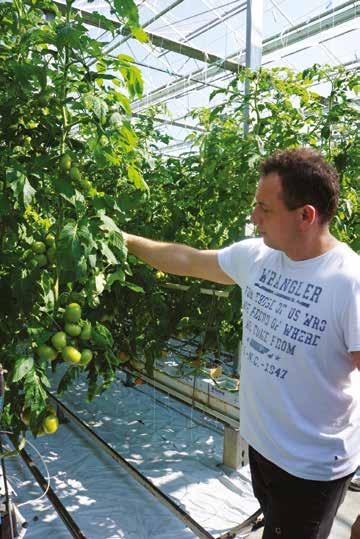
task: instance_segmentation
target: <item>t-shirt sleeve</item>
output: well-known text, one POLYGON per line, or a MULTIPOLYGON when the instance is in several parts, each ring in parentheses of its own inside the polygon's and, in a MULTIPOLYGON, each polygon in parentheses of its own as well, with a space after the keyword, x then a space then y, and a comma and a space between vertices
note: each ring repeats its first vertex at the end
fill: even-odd
POLYGON ((344 332, 345 342, 348 352, 356 351, 360 351, 360 281, 356 281, 353 286, 351 296, 346 308, 345 312, 344 321, 344 332))
POLYGON ((235 281, 239 286, 243 287, 245 286, 251 272, 251 269, 259 257, 264 244, 261 239, 247 239, 234 244, 218 251, 218 261, 221 269, 235 281))

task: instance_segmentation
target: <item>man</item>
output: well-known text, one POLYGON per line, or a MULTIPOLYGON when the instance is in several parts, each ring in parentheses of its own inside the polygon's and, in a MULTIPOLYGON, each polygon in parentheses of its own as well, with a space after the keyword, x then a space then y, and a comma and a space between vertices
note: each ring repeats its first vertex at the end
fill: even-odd
POLYGON ((339 181, 335 170, 317 153, 309 149, 301 148, 280 152, 263 163, 252 218, 262 238, 247 239, 221 250, 200 251, 184 245, 163 243, 125 234, 129 251, 154 267, 168 273, 191 276, 223 284, 239 284, 243 293, 243 326, 240 405, 240 431, 249 444, 249 456, 254 492, 260 503, 265 519, 264 539, 323 539, 328 537, 337 511, 360 460, 360 269, 359 256, 331 235, 329 226, 337 208, 339 193, 339 181))

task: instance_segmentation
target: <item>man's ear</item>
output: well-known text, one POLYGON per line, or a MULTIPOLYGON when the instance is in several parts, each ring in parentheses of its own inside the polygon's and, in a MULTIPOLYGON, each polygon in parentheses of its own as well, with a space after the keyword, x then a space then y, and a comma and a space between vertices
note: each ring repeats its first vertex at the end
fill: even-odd
POLYGON ((301 222, 302 224, 307 226, 311 225, 315 222, 317 215, 317 211, 314 206, 308 204, 300 208, 300 212, 301 222))

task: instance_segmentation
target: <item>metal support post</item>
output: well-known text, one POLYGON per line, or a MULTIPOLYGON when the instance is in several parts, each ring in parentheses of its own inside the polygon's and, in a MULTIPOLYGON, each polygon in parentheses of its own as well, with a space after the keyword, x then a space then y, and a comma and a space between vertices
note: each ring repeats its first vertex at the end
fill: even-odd
MULTIPOLYGON (((263 21, 263 0, 247 0, 247 10, 246 33, 246 67, 255 70, 261 66, 262 56, 263 21)), ((249 109, 247 105, 245 113, 244 134, 247 135, 249 130, 249 109)), ((245 80, 245 95, 248 95, 249 91, 249 81, 245 80)))
POLYGON ((236 469, 245 466, 248 462, 248 445, 243 439, 240 435, 239 429, 224 425, 224 439, 223 460, 223 464, 233 469, 236 469))

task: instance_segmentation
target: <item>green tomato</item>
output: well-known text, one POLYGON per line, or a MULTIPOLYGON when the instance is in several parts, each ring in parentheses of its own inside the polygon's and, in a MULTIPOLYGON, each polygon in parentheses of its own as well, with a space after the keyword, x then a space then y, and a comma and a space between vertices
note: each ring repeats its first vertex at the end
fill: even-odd
POLYGON ((55 236, 53 234, 49 233, 50 234, 47 234, 45 238, 45 242, 46 246, 50 248, 55 246, 55 236))
POLYGON ((47 265, 48 261, 48 260, 45 254, 38 254, 40 255, 36 255, 35 257, 37 264, 38 267, 43 267, 47 265))
POLYGON ((80 336, 80 339, 85 340, 83 341, 90 340, 92 332, 91 323, 87 321, 82 329, 80 336))
POLYGON ((62 351, 62 356, 65 362, 75 363, 76 364, 80 362, 81 358, 81 354, 75 347, 71 346, 66 346, 62 351))
POLYGON ((46 416, 42 424, 42 428, 45 432, 47 434, 51 434, 55 433, 58 429, 59 423, 58 419, 55 415, 51 414, 51 415, 46 416))
POLYGON ((70 178, 74 181, 79 182, 81 179, 81 174, 78 168, 73 166, 70 170, 69 172, 70 178))
POLYGON ((73 323, 77 323, 81 318, 81 314, 82 314, 80 305, 77 303, 71 303, 66 307, 64 315, 66 322, 73 323))
POLYGON ((32 258, 34 259, 31 259, 29 263, 29 267, 32 269, 34 269, 38 267, 38 263, 36 259, 37 258, 32 258))
POLYGON ((67 343, 67 337, 65 332, 60 331, 60 332, 55 333, 51 340, 52 343, 55 349, 59 351, 65 348, 67 343))
POLYGON ((84 349, 81 354, 81 356, 80 365, 85 366, 92 360, 93 356, 93 354, 91 350, 89 349, 84 349))
POLYGON ((57 354, 57 352, 51 347, 47 345, 42 345, 38 347, 37 352, 41 360, 52 361, 56 358, 57 354))
POLYGON ((44 254, 46 250, 46 244, 40 241, 36 241, 32 243, 31 247, 34 253, 39 255, 40 254, 44 254))
POLYGON ((47 91, 45 91, 38 95, 38 101, 41 107, 46 107, 49 103, 51 96, 49 92, 47 91))
POLYGON ((99 139, 99 145, 103 147, 107 145, 109 141, 107 137, 105 135, 101 135, 99 139))
POLYGON ((71 168, 71 164, 72 162, 71 158, 69 154, 64 154, 60 159, 60 168, 62 172, 69 172, 71 168))
POLYGON ((79 182, 81 186, 85 191, 89 191, 92 186, 91 182, 89 180, 85 179, 81 179, 79 182))
POLYGON ((76 324, 72 323, 66 323, 64 328, 66 333, 72 337, 76 337, 80 335, 81 331, 82 331, 80 326, 76 324))

